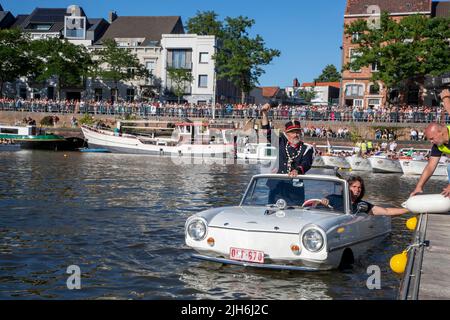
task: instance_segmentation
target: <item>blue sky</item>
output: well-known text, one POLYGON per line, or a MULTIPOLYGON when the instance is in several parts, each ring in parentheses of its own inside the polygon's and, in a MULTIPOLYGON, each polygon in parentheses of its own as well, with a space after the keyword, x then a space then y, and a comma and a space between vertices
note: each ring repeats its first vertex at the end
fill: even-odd
POLYGON ((265 40, 268 47, 277 49, 281 51, 281 56, 273 60, 271 64, 265 68, 266 72, 260 79, 260 85, 265 86, 289 86, 296 77, 302 82, 312 81, 327 64, 333 64, 341 69, 341 51, 345 0, 316 0, 312 1, 302 0, 266 1, 246 0, 110 0, 0 0, 1 4, 5 10, 11 11, 14 15, 30 13, 35 7, 67 7, 72 4, 81 5, 88 17, 95 18, 102 17, 107 19, 109 10, 114 10, 121 16, 166 15, 180 15, 184 22, 198 11, 212 10, 219 14, 221 20, 226 16, 235 17, 241 15, 250 17, 256 22, 252 29, 252 34, 260 34, 265 40))

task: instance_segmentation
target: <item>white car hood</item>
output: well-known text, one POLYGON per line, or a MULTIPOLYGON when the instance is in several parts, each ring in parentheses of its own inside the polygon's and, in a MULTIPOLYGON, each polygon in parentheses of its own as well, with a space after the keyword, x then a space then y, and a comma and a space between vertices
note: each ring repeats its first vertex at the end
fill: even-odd
POLYGON ((303 227, 309 224, 314 224, 322 227, 326 231, 330 225, 334 225, 339 222, 344 215, 337 214, 318 211, 310 211, 298 209, 290 210, 283 210, 284 214, 279 211, 269 215, 265 215, 267 208, 263 207, 228 207, 209 217, 208 226, 213 227, 235 229, 250 231, 277 232, 282 233, 299 233, 303 227))

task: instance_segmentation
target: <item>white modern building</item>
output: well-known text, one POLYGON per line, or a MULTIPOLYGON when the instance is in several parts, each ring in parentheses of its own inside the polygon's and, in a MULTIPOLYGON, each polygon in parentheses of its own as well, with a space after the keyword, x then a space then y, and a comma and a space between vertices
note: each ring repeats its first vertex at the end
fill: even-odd
POLYGON ((310 83, 303 83, 299 89, 311 92, 314 90, 315 96, 310 103, 316 105, 327 105, 335 103, 337 104, 339 100, 340 84, 339 82, 314 82, 310 83))
POLYGON ((216 38, 213 36, 199 36, 195 34, 163 34, 161 41, 162 52, 161 56, 162 64, 162 68, 161 72, 162 78, 162 86, 170 90, 173 86, 172 81, 168 75, 167 68, 179 68, 189 70, 193 77, 193 81, 185 86, 185 94, 184 99, 190 103, 207 104, 213 103, 215 95, 216 89, 215 64, 213 58, 216 46, 216 38))

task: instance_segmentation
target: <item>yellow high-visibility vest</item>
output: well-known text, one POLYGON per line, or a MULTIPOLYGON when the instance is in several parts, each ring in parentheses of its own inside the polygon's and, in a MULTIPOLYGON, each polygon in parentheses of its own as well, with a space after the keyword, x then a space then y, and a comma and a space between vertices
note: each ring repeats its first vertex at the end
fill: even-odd
MULTIPOLYGON (((447 146, 443 144, 443 145, 438 146, 438 148, 442 153, 446 154, 450 154, 450 150, 447 146)), ((449 138, 450 136, 450 126, 447 126, 447 127, 449 134, 449 138)))

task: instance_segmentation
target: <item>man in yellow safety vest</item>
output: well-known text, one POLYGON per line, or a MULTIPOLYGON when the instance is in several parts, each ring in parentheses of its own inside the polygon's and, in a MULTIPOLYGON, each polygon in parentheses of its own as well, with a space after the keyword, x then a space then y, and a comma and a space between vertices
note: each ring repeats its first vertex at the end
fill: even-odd
MULTIPOLYGON (((440 125, 442 124, 432 123, 426 128, 425 133, 427 138, 433 145, 430 155, 430 158, 427 165, 424 169, 415 189, 410 196, 412 196, 423 192, 423 188, 426 183, 433 174, 437 167, 440 159, 443 154, 450 154, 450 126, 440 125)), ((444 89, 440 95, 445 109, 450 114, 450 89, 444 89)), ((442 193, 446 197, 450 197, 450 164, 447 168, 449 175, 449 183, 442 193)))
MULTIPOLYGON (((433 174, 437 167, 440 159, 443 154, 450 154, 450 126, 446 126, 441 124, 433 123, 426 128, 425 133, 427 138, 433 145, 430 154, 430 158, 417 184, 415 190, 410 194, 413 196, 419 193, 423 193, 423 188, 426 183, 433 174)), ((450 183, 443 191, 442 194, 446 196, 446 197, 450 197, 450 183)))

